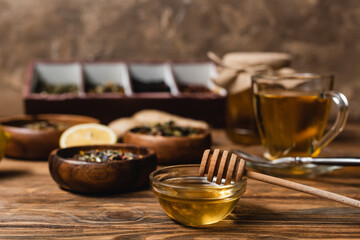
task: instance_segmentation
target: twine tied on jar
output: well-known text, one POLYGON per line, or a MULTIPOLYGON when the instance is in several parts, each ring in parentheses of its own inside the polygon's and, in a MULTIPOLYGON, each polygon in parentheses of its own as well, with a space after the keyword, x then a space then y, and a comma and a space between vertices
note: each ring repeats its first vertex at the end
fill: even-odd
POLYGON ((224 88, 231 94, 246 90, 246 89, 251 87, 251 76, 257 74, 265 73, 267 74, 284 75, 291 74, 295 72, 290 66, 291 62, 291 56, 285 53, 269 52, 234 52, 225 54, 222 59, 212 52, 208 52, 207 56, 218 65, 218 77, 213 79, 215 83, 224 88))

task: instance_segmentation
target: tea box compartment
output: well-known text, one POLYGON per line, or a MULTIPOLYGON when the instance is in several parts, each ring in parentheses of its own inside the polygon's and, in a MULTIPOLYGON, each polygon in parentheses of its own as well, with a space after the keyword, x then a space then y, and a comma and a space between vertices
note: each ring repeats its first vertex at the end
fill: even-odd
POLYGON ((212 63, 205 62, 203 63, 173 63, 172 67, 173 73, 177 83, 179 90, 181 94, 202 93, 202 94, 207 93, 217 94, 221 96, 226 96, 226 90, 216 85, 212 80, 212 79, 217 77, 217 73, 215 65, 212 63))
POLYGON ((51 94, 79 94, 83 89, 82 82, 82 78, 81 65, 78 63, 63 63, 55 64, 39 63, 33 71, 33 78, 29 86, 30 90, 30 94, 35 93, 44 95, 51 94))
POLYGON ((105 94, 112 93, 119 94, 117 93, 123 94, 126 96, 131 96, 132 92, 131 86, 128 80, 129 78, 129 74, 127 70, 127 65, 122 62, 117 63, 87 63, 83 64, 83 68, 85 88, 85 92, 88 94, 105 94))
POLYGON ((136 63, 138 64, 130 64, 129 68, 131 79, 130 79, 133 89, 133 93, 141 93, 166 92, 172 95, 178 95, 178 91, 173 75, 172 76, 170 65, 166 63, 160 64, 146 64, 142 63, 142 64, 136 63))
POLYGON ((186 62, 182 63, 164 62, 127 62, 123 61, 93 62, 70 62, 36 61, 30 64, 23 96, 26 114, 56 113, 88 115, 100 119, 102 123, 106 124, 115 119, 122 117, 128 117, 143 109, 155 109, 182 116, 206 121, 214 127, 225 127, 225 104, 226 90, 216 86, 212 80, 217 74, 215 65, 210 62, 186 62), (39 86, 43 87, 46 91, 40 91, 39 86))

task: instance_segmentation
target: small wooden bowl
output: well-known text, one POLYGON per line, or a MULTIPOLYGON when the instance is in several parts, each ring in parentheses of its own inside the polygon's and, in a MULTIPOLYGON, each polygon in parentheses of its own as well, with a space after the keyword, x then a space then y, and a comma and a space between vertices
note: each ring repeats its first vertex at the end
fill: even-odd
POLYGON ((7 143, 5 155, 12 158, 27 159, 46 160, 51 152, 53 150, 59 147, 59 139, 63 131, 52 129, 35 130, 22 127, 27 124, 39 121, 50 121, 58 123, 64 123, 70 126, 83 123, 99 123, 99 120, 91 117, 76 115, 52 114, 40 114, 38 115, 25 115, 6 118, 1 119, 0 122, 4 130, 10 134, 10 141, 7 143))
POLYGON ((57 184, 63 189, 79 193, 100 194, 114 193, 133 190, 148 186, 149 180, 149 175, 156 167, 156 156, 153 150, 132 145, 124 144, 117 144, 115 145, 107 145, 85 146, 67 148, 54 150, 49 157, 49 168, 51 175, 57 184), (102 163, 81 161, 73 158, 80 150, 85 151, 95 149, 106 149, 121 150, 125 152, 131 152, 137 155, 142 155, 140 158, 131 160, 122 160, 102 163))
POLYGON ((155 151, 157 158, 157 163, 163 165, 172 165, 192 163, 200 163, 203 152, 207 149, 211 147, 211 133, 206 129, 204 133, 195 136, 187 137, 178 137, 156 136, 148 135, 144 134, 134 133, 129 130, 124 135, 123 139, 124 143, 135 144, 152 149, 155 151))

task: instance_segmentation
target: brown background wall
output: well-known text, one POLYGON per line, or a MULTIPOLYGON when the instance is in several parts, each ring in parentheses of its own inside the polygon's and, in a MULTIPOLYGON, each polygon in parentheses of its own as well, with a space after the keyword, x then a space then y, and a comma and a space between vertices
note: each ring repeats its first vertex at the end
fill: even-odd
POLYGON ((360 24, 360 1, 354 0, 232 0, 57 0, 0 0, 0 116, 5 116, 22 113, 23 107, 21 96, 27 65, 33 59, 74 60, 127 59, 166 59, 177 60, 206 59, 206 51, 211 50, 221 55, 233 51, 281 51, 290 53, 294 56, 293 67, 299 70, 336 74, 336 88, 344 92, 350 99, 351 109, 350 116, 351 120, 360 120, 360 24))

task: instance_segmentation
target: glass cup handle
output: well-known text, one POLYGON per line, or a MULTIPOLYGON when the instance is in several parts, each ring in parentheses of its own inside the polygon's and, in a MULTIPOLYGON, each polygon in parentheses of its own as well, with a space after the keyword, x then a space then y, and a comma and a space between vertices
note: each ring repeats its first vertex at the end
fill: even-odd
POLYGON ((325 92, 325 97, 327 98, 331 98, 333 102, 337 105, 338 109, 336 120, 331 129, 327 131, 321 139, 314 144, 314 151, 315 151, 320 148, 324 147, 332 141, 343 129, 346 123, 348 116, 348 101, 346 97, 342 93, 335 91, 328 91, 330 92, 325 92))

